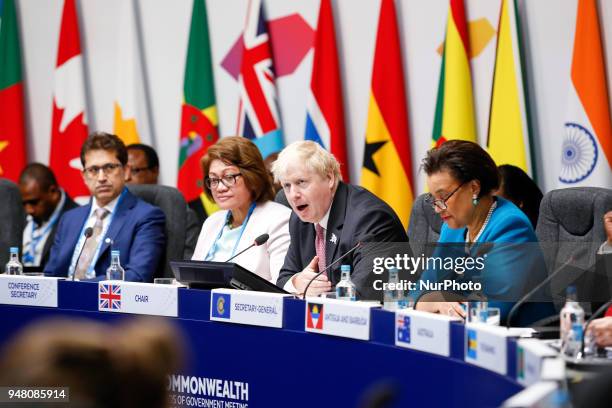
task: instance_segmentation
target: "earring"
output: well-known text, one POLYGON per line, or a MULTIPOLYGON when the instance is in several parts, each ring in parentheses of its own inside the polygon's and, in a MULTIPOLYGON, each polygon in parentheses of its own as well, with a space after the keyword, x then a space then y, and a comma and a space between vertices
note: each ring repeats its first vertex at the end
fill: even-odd
POLYGON ((476 194, 474 194, 472 198, 472 202, 473 206, 476 206, 477 205, 479 200, 478 199, 476 194))

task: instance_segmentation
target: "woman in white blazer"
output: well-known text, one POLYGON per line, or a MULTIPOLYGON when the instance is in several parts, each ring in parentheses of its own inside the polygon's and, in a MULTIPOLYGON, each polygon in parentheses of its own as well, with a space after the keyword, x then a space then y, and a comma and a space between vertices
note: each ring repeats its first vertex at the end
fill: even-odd
POLYGON ((205 181, 205 193, 217 203, 221 209, 207 218, 203 225, 192 259, 223 262, 253 243, 258 236, 268 233, 269 239, 265 244, 250 249, 232 260, 248 270, 270 281, 275 284, 290 243, 288 226, 291 210, 284 206, 273 201, 274 193, 271 177, 266 169, 261 155, 258 149, 249 139, 241 137, 225 137, 209 148, 201 162, 205 181))

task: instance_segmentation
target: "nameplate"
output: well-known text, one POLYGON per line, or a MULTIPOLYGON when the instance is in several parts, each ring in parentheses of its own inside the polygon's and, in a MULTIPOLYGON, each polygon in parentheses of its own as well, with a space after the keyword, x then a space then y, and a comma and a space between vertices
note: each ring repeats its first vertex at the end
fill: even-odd
POLYGON ((465 327, 465 361, 472 364, 485 368, 503 375, 507 375, 507 360, 508 338, 514 336, 506 328, 497 326, 492 326, 481 323, 467 323, 465 327))
POLYGON ((370 336, 371 308, 376 306, 369 302, 355 302, 333 299, 313 297, 308 297, 306 303, 305 331, 363 340, 369 340, 370 336))
POLYGON ((461 319, 443 315, 435 314, 418 311, 411 309, 396 310, 395 327, 395 342, 396 346, 404 347, 448 357, 450 356, 450 325, 452 321, 458 321, 461 319))
POLYGON ((16 275, 0 275, 0 303, 5 304, 50 307, 58 307, 58 278, 44 277, 32 277, 16 275))
POLYGON ((262 292, 245 291, 232 289, 213 289, 211 293, 210 320, 269 327, 282 328, 283 320, 283 298, 290 295, 262 292))
POLYGON ((529 386, 541 380, 543 359, 556 357, 558 353, 549 347, 541 341, 537 339, 519 339, 517 342, 517 381, 525 386, 529 386))
POLYGON ((157 285, 149 283, 130 282, 120 281, 100 281, 98 289, 98 310, 108 312, 178 317, 178 287, 173 285, 157 285))

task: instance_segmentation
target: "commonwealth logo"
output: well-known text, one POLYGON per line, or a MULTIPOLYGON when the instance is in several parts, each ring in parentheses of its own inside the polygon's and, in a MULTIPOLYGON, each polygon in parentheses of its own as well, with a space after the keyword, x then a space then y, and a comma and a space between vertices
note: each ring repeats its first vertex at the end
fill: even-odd
POLYGON ((211 316, 213 317, 229 319, 231 310, 231 294, 216 293, 212 293, 212 300, 211 305, 212 311, 211 316))

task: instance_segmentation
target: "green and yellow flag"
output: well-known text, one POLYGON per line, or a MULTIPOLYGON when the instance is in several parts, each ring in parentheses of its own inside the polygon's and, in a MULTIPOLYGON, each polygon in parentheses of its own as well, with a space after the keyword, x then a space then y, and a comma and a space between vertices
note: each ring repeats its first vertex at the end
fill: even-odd
POLYGON ((436 106, 432 138, 434 146, 439 146, 447 140, 454 139, 459 139, 477 142, 471 73, 469 57, 469 34, 463 0, 450 0, 449 10, 446 31, 436 106))

